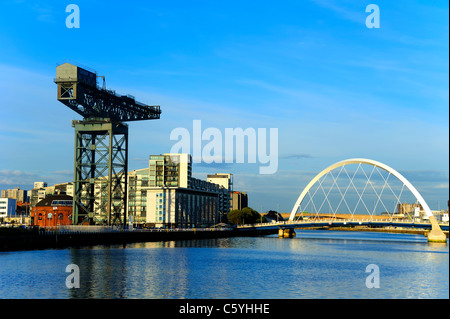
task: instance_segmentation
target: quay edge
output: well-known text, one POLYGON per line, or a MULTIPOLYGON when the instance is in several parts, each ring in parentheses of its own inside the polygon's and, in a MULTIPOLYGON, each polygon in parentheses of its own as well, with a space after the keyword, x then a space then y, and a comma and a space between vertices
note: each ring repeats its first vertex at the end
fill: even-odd
POLYGON ((195 229, 178 231, 170 230, 149 231, 131 230, 133 231, 121 230, 110 232, 70 232, 46 231, 35 229, 5 228, 0 229, 0 251, 34 250, 35 249, 58 249, 76 247, 103 245, 116 245, 142 242, 186 240, 253 236, 262 236, 276 233, 273 231, 251 229, 244 231, 240 231, 236 229, 217 230, 211 229, 195 229))

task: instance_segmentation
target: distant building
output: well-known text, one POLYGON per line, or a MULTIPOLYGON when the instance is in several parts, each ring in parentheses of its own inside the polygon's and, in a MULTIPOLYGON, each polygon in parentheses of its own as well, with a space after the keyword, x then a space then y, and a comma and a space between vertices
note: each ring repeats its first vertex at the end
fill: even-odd
POLYGON ((35 206, 37 203, 45 198, 47 194, 45 188, 35 188, 29 191, 30 204, 31 206, 35 206))
POLYGON ((233 190, 232 174, 226 173, 217 173, 213 175, 207 175, 207 181, 213 183, 217 184, 231 191, 233 190))
POLYGON ((37 189, 47 187, 47 182, 34 182, 34 187, 32 188, 37 189))
POLYGON ((233 191, 233 178, 232 174, 224 173, 217 173, 213 175, 207 175, 207 181, 213 183, 217 184, 229 190, 230 194, 230 211, 238 209, 239 210, 243 208, 248 207, 248 196, 245 192, 233 191))
POLYGON ((29 191, 29 195, 30 205, 33 207, 40 201, 46 198, 46 196, 57 194, 65 194, 73 196, 73 183, 64 183, 56 184, 52 186, 48 186, 46 182, 35 182, 34 184, 35 188, 29 191))
POLYGON ((67 195, 63 194, 58 194, 56 195, 50 195, 45 198, 37 203, 32 209, 31 214, 31 221, 32 225, 44 227, 47 226, 51 226, 72 225, 72 212, 73 200, 72 196, 67 195))
POLYGON ((0 218, 11 217, 15 216, 16 208, 16 201, 15 199, 7 198, 0 198, 0 218))
POLYGON ((444 211, 443 213, 442 211, 441 220, 444 223, 449 223, 449 214, 448 210, 447 212, 444 211))
POLYGON ((16 217, 29 217, 30 215, 30 205, 28 202, 24 202, 16 201, 16 217))
MULTIPOLYGON (((394 216, 406 219, 413 220, 417 222, 422 222, 430 220, 426 213, 421 204, 417 203, 411 204, 406 203, 402 203, 397 205, 397 214, 394 214, 394 216)), ((438 222, 447 223, 449 220, 448 215, 448 211, 440 210, 442 211, 435 210, 431 210, 431 212, 435 218, 438 222)))
POLYGON ((230 210, 240 210, 243 208, 248 207, 248 196, 246 193, 242 192, 234 191, 235 192, 231 192, 231 205, 230 210))
POLYGON ((14 189, 2 190, 1 193, 1 198, 6 198, 15 199, 17 203, 18 202, 26 202, 27 200, 27 192, 26 190, 22 190, 19 188, 12 188, 14 189))
POLYGON ((74 187, 73 183, 59 183, 61 184, 56 184, 51 187, 45 187, 47 195, 48 194, 65 194, 71 196, 73 196, 74 187))
POLYGON ((411 216, 415 214, 416 208, 419 208, 419 210, 423 210, 423 206, 418 203, 411 204, 405 203, 399 203, 401 204, 397 204, 397 214, 402 214, 406 216, 411 215, 411 216))

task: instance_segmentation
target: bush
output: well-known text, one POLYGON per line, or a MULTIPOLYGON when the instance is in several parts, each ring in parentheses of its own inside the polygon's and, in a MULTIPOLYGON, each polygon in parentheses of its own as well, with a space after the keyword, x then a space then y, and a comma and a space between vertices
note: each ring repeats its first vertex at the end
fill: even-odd
POLYGON ((240 210, 232 210, 228 215, 228 219, 229 223, 241 225, 245 223, 246 224, 252 224, 262 222, 260 221, 265 222, 265 217, 261 217, 261 215, 255 210, 249 207, 246 207, 240 210))

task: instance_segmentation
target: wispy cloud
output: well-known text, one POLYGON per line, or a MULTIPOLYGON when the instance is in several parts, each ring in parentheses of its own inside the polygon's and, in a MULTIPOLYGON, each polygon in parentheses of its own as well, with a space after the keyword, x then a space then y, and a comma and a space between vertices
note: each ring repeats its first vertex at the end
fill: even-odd
POLYGON ((417 70, 412 68, 401 65, 402 61, 396 60, 392 60, 382 59, 370 57, 363 57, 357 60, 354 59, 346 61, 345 64, 352 66, 369 69, 372 69, 380 71, 386 71, 406 73, 409 74, 418 72, 417 70))
POLYGON ((316 93, 310 88, 309 89, 290 87, 274 84, 259 80, 251 79, 241 79, 237 80, 238 83, 243 84, 249 85, 257 87, 277 93, 281 95, 288 96, 294 98, 300 102, 304 106, 316 109, 318 108, 323 109, 329 108, 331 106, 336 106, 336 100, 326 97, 325 95, 316 93))
POLYGON ((40 181, 44 181, 51 185, 62 183, 71 182, 73 179, 73 172, 69 170, 45 171, 36 171, 16 170, 2 169, 0 172, 0 189, 7 189, 17 187, 28 190, 32 189, 34 182, 40 181))
POLYGON ((436 189, 445 189, 443 190, 447 189, 448 191, 449 187, 449 183, 442 183, 438 184, 435 184, 434 187, 436 189))
POLYGON ((228 170, 232 168, 235 164, 227 163, 219 163, 213 162, 209 163, 202 162, 198 163, 194 163, 193 166, 194 168, 197 167, 205 168, 215 170, 219 169, 222 170, 228 170))
POLYGON ((309 154, 305 154, 299 153, 301 154, 294 154, 284 155, 280 156, 280 159, 304 159, 313 158, 313 156, 309 154))
POLYGON ((441 182, 447 182, 447 186, 448 188, 449 176, 449 172, 442 171, 426 170, 419 170, 415 171, 399 171, 400 173, 412 183, 417 182, 426 182, 437 183, 441 186, 441 182))
POLYGON ((17 185, 32 185, 34 182, 39 180, 39 175, 33 172, 29 172, 21 170, 14 170, 2 169, 4 170, 0 170, 0 185, 6 185, 11 187, 15 187, 17 185))
POLYGON ((359 4, 357 8, 350 8, 348 2, 328 0, 310 0, 314 3, 319 6, 332 11, 340 18, 353 22, 363 24, 365 20, 365 7, 359 4))

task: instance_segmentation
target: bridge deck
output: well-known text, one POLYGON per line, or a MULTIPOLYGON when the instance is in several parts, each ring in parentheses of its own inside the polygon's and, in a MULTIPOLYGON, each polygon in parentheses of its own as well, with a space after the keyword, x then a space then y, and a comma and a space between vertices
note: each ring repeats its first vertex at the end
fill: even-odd
MULTIPOLYGON (((382 227, 401 227, 410 228, 431 229, 431 223, 416 222, 385 219, 386 220, 381 219, 373 220, 370 219, 362 220, 322 219, 308 219, 310 220, 296 221, 286 221, 267 223, 262 223, 247 225, 243 225, 238 227, 239 230, 254 229, 268 229, 291 228, 325 227, 324 226, 334 227, 357 226, 382 227)), ((440 224, 441 229, 448 231, 449 229, 449 224, 440 224)))

